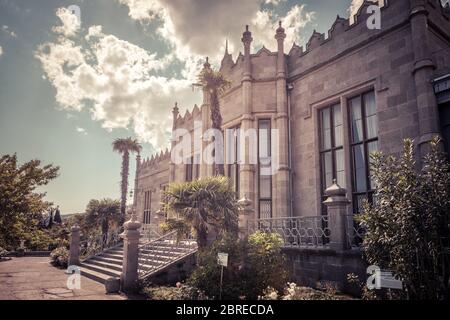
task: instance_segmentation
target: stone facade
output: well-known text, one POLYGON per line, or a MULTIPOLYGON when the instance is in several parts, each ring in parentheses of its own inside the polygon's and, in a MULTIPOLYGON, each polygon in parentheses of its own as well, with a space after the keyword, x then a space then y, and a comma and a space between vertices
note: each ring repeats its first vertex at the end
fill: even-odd
MULTIPOLYGON (((263 217, 314 216, 323 214, 324 191, 328 186, 323 183, 324 168, 321 162, 321 125, 320 110, 338 104, 342 115, 342 144, 344 173, 342 185, 347 189, 349 202, 355 202, 355 162, 352 151, 350 99, 366 92, 372 92, 375 99, 378 149, 386 153, 399 154, 403 138, 413 138, 421 148, 435 135, 442 134, 439 108, 449 108, 448 101, 438 105, 433 87, 433 80, 450 74, 450 7, 442 7, 439 0, 390 0, 381 9, 381 30, 371 30, 366 26, 368 2, 364 2, 356 16, 355 22, 350 25, 349 20, 338 17, 326 36, 315 31, 304 48, 294 44, 289 51, 285 50, 285 34, 281 23, 274 36, 279 50, 273 53, 264 47, 255 53, 251 53, 252 34, 247 28, 243 34, 243 52, 235 61, 227 51, 219 69, 232 84, 220 100, 224 129, 240 126, 241 132, 252 128, 257 129, 262 120, 270 120, 270 128, 279 130, 277 149, 279 168, 270 180, 270 200, 261 201, 259 166, 245 161, 239 167, 239 197, 247 196, 252 202, 254 210, 253 220, 263 217)), ((170 153, 166 151, 158 156, 138 163, 135 190, 135 209, 140 220, 144 222, 145 192, 151 191, 151 211, 150 224, 158 225, 164 217, 158 214, 161 189, 171 182, 212 175, 212 165, 176 165, 171 162, 170 153)), ((185 129, 191 133, 198 130, 202 135, 210 126, 208 93, 204 93, 203 104, 181 116, 176 105, 173 111, 173 129, 185 129), (203 124, 196 129, 196 123, 203 124)), ((204 142, 188 156, 194 158, 208 144, 204 142)), ((246 154, 255 145, 247 142, 245 146, 246 154)), ((355 206, 349 205, 348 214, 354 214, 355 206)), ((225 173, 230 174, 228 165, 225 173)), ((172 149, 177 145, 174 140, 172 149)))

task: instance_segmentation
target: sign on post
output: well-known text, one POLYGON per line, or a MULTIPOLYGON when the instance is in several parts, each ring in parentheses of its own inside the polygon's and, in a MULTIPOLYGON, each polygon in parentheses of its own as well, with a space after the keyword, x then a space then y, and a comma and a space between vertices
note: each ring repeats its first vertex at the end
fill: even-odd
POLYGON ((218 265, 221 266, 220 286, 220 293, 219 300, 223 299, 222 298, 222 294, 223 278, 223 269, 228 266, 228 253, 218 253, 217 262, 218 260, 218 265))
POLYGON ((218 263, 220 266, 227 267, 228 265, 228 254, 226 253, 218 253, 218 263))

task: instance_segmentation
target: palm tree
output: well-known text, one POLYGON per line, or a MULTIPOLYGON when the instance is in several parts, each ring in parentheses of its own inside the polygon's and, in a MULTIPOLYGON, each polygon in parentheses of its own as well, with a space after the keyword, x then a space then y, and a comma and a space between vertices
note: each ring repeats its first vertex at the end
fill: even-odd
MULTIPOLYGON (((220 104, 219 99, 221 95, 223 95, 230 85, 231 83, 226 79, 222 73, 212 70, 207 63, 202 71, 198 77, 198 83, 195 85, 201 87, 209 94, 211 110, 212 129, 222 130, 222 118, 220 108, 220 104)), ((224 175, 224 167, 223 163, 215 163, 215 169, 216 175, 224 175)))
POLYGON ((235 198, 235 192, 227 177, 221 176, 216 176, 214 177, 208 177, 190 182, 171 184, 165 192, 163 203, 164 211, 170 213, 175 213, 179 218, 171 218, 167 219, 165 226, 167 230, 176 230, 180 233, 186 233, 193 230, 196 236, 199 249, 203 249, 207 247, 208 243, 208 232, 211 226, 222 233, 226 232, 237 233, 238 221, 238 204, 235 198))
POLYGON ((139 154, 142 148, 136 139, 128 138, 122 139, 117 139, 112 143, 113 150, 121 154, 122 154, 121 180, 121 203, 120 207, 121 219, 121 224, 124 221, 126 212, 126 202, 128 187, 129 165, 129 158, 130 152, 134 152, 139 154))
POLYGON ((94 200, 90 200, 86 208, 86 224, 91 227, 94 226, 101 226, 101 230, 103 239, 107 240, 107 235, 109 231, 110 224, 114 222, 116 223, 121 221, 122 217, 120 211, 120 203, 118 200, 106 199, 98 200, 92 199, 94 200))

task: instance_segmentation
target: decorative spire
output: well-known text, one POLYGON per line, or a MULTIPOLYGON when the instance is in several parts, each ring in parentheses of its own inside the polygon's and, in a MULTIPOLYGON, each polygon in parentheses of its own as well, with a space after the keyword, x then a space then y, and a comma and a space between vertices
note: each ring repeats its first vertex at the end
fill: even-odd
POLYGON ((244 44, 249 46, 250 44, 253 40, 251 32, 249 31, 249 27, 250 26, 246 25, 246 29, 244 33, 243 34, 242 41, 244 44))
POLYGON ((276 31, 275 39, 278 41, 283 41, 286 37, 285 30, 282 26, 282 24, 281 19, 279 22, 279 26, 276 31))
POLYGON ((209 62, 209 57, 206 57, 206 61, 203 66, 204 66, 205 69, 209 69, 211 66, 209 62))
POLYGON ((228 49, 228 39, 226 39, 225 51, 225 55, 228 55, 229 54, 228 49))

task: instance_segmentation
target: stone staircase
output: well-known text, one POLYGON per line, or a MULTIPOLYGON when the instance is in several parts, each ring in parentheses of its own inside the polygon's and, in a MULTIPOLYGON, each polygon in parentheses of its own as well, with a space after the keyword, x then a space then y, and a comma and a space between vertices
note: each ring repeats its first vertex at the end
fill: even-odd
MULTIPOLYGON (((183 268, 183 264, 195 263, 194 256, 197 250, 197 246, 195 242, 190 240, 186 240, 177 242, 174 238, 174 234, 169 234, 158 239, 141 244, 139 252, 139 266, 138 271, 140 280, 156 277, 162 273, 169 274, 178 271, 183 268)), ((105 283, 108 278, 120 278, 122 270, 123 252, 123 243, 106 250, 82 262, 80 267, 82 275, 101 283, 105 283)))

